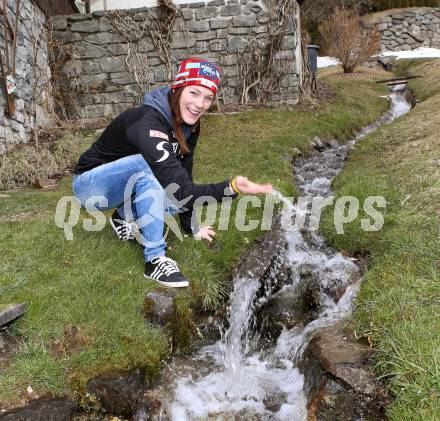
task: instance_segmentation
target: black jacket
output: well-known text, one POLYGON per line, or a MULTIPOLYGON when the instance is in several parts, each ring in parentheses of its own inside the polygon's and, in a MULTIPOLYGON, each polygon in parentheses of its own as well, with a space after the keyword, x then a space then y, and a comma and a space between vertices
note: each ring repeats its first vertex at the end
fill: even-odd
POLYGON ((123 112, 112 121, 97 140, 80 158, 74 169, 74 174, 80 174, 103 164, 108 163, 127 156, 141 153, 159 182, 164 188, 173 183, 179 186, 178 190, 174 193, 174 197, 179 201, 190 198, 183 206, 189 210, 180 214, 182 229, 187 233, 196 232, 199 227, 191 226, 191 219, 194 202, 198 197, 209 196, 220 202, 224 197, 236 196, 229 188, 229 181, 212 184, 194 184, 192 176, 193 156, 199 134, 199 130, 192 132, 187 141, 190 152, 182 156, 173 128, 166 118, 156 109, 150 106, 142 105, 123 112))

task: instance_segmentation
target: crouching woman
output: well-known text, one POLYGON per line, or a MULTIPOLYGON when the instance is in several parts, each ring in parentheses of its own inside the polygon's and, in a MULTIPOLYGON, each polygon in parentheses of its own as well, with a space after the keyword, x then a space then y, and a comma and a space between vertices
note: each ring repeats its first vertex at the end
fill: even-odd
POLYGON ((171 287, 188 287, 188 281, 181 273, 176 262, 166 255, 166 243, 164 237, 164 217, 166 213, 179 213, 182 230, 198 239, 211 242, 215 233, 211 227, 198 227, 192 215, 194 202, 200 197, 209 197, 221 202, 226 197, 236 197, 237 193, 250 194, 264 194, 272 191, 272 185, 254 183, 242 176, 236 176, 231 181, 209 184, 194 184, 192 178, 193 157, 200 130, 200 117, 209 109, 215 98, 220 80, 219 70, 213 63, 197 58, 189 58, 181 63, 171 87, 160 87, 145 95, 143 105, 128 110, 122 113, 111 122, 98 139, 80 158, 74 170, 73 191, 83 206, 94 206, 101 210, 116 209, 109 221, 121 241, 135 238, 135 227, 139 229, 137 236, 144 246, 145 269, 144 276, 171 287))

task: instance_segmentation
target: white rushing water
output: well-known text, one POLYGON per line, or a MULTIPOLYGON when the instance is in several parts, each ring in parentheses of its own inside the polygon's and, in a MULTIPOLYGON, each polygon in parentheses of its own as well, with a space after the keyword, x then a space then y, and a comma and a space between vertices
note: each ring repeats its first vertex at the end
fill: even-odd
POLYGON ((191 378, 182 378, 177 381, 175 392, 175 400, 171 406, 172 420, 200 419, 209 416, 216 420, 218 416, 228 417, 234 414, 240 414, 248 419, 253 416, 260 419, 304 420, 303 409, 306 403, 303 391, 303 377, 289 360, 281 358, 263 361, 257 353, 247 355, 245 349, 247 341, 243 340, 249 327, 252 303, 259 286, 256 280, 241 278, 236 280, 231 298, 230 319, 230 326, 223 339, 212 346, 205 347, 200 352, 199 358, 212 360, 213 372, 195 381, 191 378), (271 395, 286 396, 285 400, 275 413, 267 410, 265 401, 271 398, 271 395))
MULTIPOLYGON (((261 349, 251 340, 253 315, 258 302, 256 298, 261 286, 259 280, 245 277, 234 279, 234 288, 230 298, 229 317, 229 327, 216 344, 202 348, 191 363, 193 369, 177 378, 172 386, 172 398, 164 404, 169 417, 174 421, 195 420, 274 420, 305 421, 307 417, 307 401, 303 388, 305 379, 296 366, 303 352, 316 331, 348 316, 360 285, 360 271, 352 260, 333 250, 329 250, 320 235, 294 227, 286 232, 287 249, 280 252, 280 257, 292 269, 292 284, 287 288, 295 288, 305 270, 319 280, 320 298, 320 312, 316 318, 304 326, 299 325, 291 329, 284 328, 273 346, 268 349, 261 349), (335 291, 342 291, 337 300, 335 291)), ((341 170, 348 149, 358 140, 378 126, 403 114, 409 110, 409 106, 401 95, 394 92, 391 96, 392 107, 389 113, 377 123, 365 128, 351 143, 334 147, 302 163, 295 171, 303 177, 299 187, 302 194, 326 196, 330 194, 331 179, 341 170)), ((300 209, 276 191, 274 196, 284 204, 283 217, 292 218, 298 214, 307 214, 306 210, 300 209)))

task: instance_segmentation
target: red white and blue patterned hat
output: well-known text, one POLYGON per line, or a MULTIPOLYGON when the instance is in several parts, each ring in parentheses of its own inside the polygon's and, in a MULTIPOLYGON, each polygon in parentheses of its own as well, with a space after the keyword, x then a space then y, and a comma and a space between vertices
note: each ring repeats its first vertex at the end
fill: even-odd
POLYGON ((218 67, 207 60, 191 57, 180 63, 176 76, 170 87, 174 89, 191 85, 197 85, 205 87, 211 90, 216 95, 220 81, 220 73, 218 67))

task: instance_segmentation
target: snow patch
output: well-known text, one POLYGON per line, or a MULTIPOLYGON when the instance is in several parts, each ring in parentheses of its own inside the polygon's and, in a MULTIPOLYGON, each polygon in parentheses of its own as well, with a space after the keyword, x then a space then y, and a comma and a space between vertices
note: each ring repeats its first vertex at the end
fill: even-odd
POLYGON ((317 60, 317 67, 319 68, 323 68, 333 66, 340 64, 340 61, 337 59, 333 57, 326 56, 320 57, 318 55, 317 60))
POLYGON ((440 57, 440 49, 434 48, 424 47, 420 47, 414 50, 394 51, 386 51, 381 53, 376 57, 382 57, 393 56, 397 59, 418 58, 435 58, 440 57))
MULTIPOLYGON (((398 61, 398 59, 419 58, 440 58, 440 49, 427 47, 419 47, 414 50, 388 51, 384 51, 377 55, 373 56, 377 58, 386 57, 395 57, 398 61)), ((317 68, 323 68, 328 67, 340 64, 340 61, 336 58, 328 56, 317 57, 317 68)))

